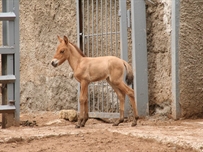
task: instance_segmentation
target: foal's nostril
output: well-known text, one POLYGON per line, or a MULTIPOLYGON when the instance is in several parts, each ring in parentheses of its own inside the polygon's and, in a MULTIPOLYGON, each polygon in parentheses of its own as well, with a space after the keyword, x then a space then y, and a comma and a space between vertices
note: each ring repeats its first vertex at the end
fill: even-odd
POLYGON ((56 67, 57 65, 53 60, 51 63, 52 66, 56 67))

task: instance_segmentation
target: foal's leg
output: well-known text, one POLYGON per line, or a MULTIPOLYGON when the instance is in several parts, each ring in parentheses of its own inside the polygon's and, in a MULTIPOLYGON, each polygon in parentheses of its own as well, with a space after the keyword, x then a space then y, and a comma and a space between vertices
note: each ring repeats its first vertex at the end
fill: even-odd
MULTIPOLYGON (((86 122, 87 122, 88 118, 88 97, 84 103, 84 114, 83 119, 81 125, 81 127, 84 127, 86 122)), ((88 92, 88 86, 87 88, 87 92, 88 92)), ((87 93, 87 94, 88 94, 89 93, 87 93)))
POLYGON ((79 116, 78 121, 75 127, 77 128, 84 127, 86 122, 88 119, 88 103, 87 105, 88 99, 88 83, 86 81, 82 81, 81 83, 80 98, 79 97, 80 103, 80 112, 79 116))
POLYGON ((137 121, 139 118, 137 111, 137 107, 135 103, 134 90, 127 86, 124 82, 120 82, 120 83, 116 85, 121 91, 128 95, 131 103, 132 109, 133 107, 134 118, 133 122, 131 126, 136 126, 137 125, 137 121))
POLYGON ((125 98, 125 94, 122 92, 114 85, 110 82, 109 78, 106 79, 108 83, 109 83, 116 93, 120 101, 120 118, 115 122, 114 122, 113 126, 117 126, 124 121, 124 106, 125 98))

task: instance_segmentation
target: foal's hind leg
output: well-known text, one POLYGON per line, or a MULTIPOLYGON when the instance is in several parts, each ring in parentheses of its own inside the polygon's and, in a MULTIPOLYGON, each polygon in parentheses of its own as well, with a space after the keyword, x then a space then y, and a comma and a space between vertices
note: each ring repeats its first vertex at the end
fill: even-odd
POLYGON ((134 91, 134 90, 127 86, 124 82, 119 82, 121 83, 117 84, 117 87, 123 92, 128 95, 131 103, 132 109, 133 107, 134 118, 133 122, 131 126, 136 126, 137 125, 137 121, 139 118, 137 111, 137 107, 135 102, 134 91))
POLYGON ((114 85, 110 82, 109 78, 106 79, 108 83, 109 83, 116 93, 119 99, 120 103, 120 118, 115 122, 114 122, 113 126, 117 126, 124 121, 124 106, 125 98, 125 94, 122 92, 114 85))
POLYGON ((84 127, 86 122, 88 119, 88 102, 87 104, 88 100, 88 83, 86 81, 82 81, 81 83, 80 98, 79 97, 80 103, 80 112, 79 116, 78 121, 75 127, 77 128, 84 127))

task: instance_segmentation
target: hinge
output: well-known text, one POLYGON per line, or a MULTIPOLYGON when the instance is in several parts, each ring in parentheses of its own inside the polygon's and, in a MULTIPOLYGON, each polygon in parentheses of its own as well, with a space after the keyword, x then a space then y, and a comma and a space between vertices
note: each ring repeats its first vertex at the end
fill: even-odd
POLYGON ((127 10, 127 27, 130 28, 131 26, 131 11, 129 10, 127 10))

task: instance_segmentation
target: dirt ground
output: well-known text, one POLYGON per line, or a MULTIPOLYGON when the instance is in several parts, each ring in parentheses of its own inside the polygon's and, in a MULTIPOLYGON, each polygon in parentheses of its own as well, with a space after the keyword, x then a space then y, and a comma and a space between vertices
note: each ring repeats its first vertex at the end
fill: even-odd
POLYGON ((0 129, 0 152, 12 152, 10 151, 26 152, 78 152, 82 151, 91 152, 95 151, 120 152, 118 151, 127 152, 182 152, 203 151, 203 123, 201 119, 197 120, 183 120, 175 121, 164 118, 154 118, 152 117, 140 120, 139 121, 137 127, 131 127, 131 122, 126 122, 115 128, 111 123, 106 123, 100 120, 93 119, 89 119, 85 128, 75 129, 74 122, 70 122, 59 118, 58 113, 48 112, 42 112, 35 114, 22 114, 21 119, 22 123, 20 127, 12 127, 5 129, 0 129))

